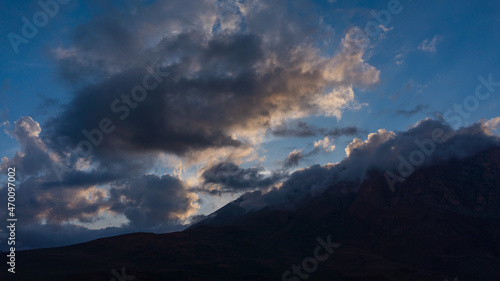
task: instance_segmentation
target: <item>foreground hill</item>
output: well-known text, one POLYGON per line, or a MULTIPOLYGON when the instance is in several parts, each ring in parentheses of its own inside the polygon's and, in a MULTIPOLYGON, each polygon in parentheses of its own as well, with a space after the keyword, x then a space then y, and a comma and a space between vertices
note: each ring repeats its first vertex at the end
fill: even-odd
MULTIPOLYGON (((319 196, 304 199, 293 209, 270 207, 251 212, 242 210, 233 203, 223 209, 225 213, 237 212, 228 219, 215 219, 216 215, 186 231, 166 234, 137 233, 101 239, 72 246, 18 252, 15 280, 133 280, 172 280, 350 280, 406 280, 460 280, 500 280, 500 148, 494 147, 464 159, 454 159, 418 170, 411 175, 392 192, 387 183, 383 171, 371 171, 360 186, 357 193, 338 194, 334 185, 319 196), (121 275, 124 267, 128 279, 121 275), (301 266, 300 272, 294 265, 301 266)), ((1 280, 6 280, 5 256, 2 256, 1 280)))

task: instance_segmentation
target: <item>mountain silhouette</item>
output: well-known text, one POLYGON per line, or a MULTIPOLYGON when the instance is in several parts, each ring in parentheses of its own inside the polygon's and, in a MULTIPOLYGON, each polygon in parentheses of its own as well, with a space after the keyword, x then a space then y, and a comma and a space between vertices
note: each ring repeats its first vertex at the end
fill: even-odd
MULTIPOLYGON (((383 170, 370 170, 356 192, 338 193, 339 186, 332 186, 319 195, 306 197, 293 209, 270 206, 257 210, 248 210, 240 206, 238 200, 230 203, 200 222, 181 232, 164 234, 136 233, 100 239, 80 244, 63 247, 23 251, 17 252, 15 280, 192 280, 230 280, 234 281, 255 280, 344 280, 348 281, 417 280, 500 280, 500 147, 493 147, 463 159, 452 159, 416 170, 392 191, 388 186, 383 170)), ((2 281, 9 277, 5 269, 0 274, 2 281)), ((7 264, 4 255, 1 264, 7 264)))

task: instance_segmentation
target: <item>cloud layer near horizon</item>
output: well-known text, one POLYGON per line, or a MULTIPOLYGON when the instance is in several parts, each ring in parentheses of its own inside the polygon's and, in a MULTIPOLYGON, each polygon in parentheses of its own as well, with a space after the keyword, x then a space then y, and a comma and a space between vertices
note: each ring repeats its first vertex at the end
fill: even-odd
MULTIPOLYGON (((462 159, 476 154, 492 147, 500 147, 500 136, 492 132, 499 127, 496 121, 498 117, 491 120, 483 120, 468 127, 454 129, 443 120, 424 119, 406 131, 398 132, 393 132, 381 129, 374 133, 369 134, 366 140, 355 138, 346 148, 346 156, 341 162, 322 166, 316 165, 294 172, 279 188, 275 188, 265 192, 259 191, 244 194, 238 201, 240 206, 248 210, 254 210, 269 206, 280 206, 286 208, 293 208, 306 198, 319 195, 327 189, 339 193, 356 192, 369 171, 389 172, 403 179, 409 176, 412 172, 404 162, 410 163, 416 171, 420 168, 434 165, 452 159, 462 159), (416 153, 424 157, 415 157, 416 153)), ((396 179, 389 177, 387 188, 391 188, 390 182, 396 179)))

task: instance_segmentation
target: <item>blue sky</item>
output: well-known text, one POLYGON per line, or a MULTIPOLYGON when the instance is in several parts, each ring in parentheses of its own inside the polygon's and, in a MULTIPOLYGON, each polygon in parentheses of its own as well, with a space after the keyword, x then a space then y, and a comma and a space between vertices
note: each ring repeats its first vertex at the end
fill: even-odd
MULTIPOLYGON (((359 92, 357 97, 360 103, 370 104, 349 117, 350 111, 340 122, 360 124, 370 132, 384 126, 390 129, 402 129, 425 116, 427 112, 442 112, 472 93, 477 83, 477 75, 494 74, 499 61, 496 47, 500 39, 500 19, 498 15, 499 4, 491 1, 461 2, 446 1, 413 3, 409 1, 402 1, 403 13, 392 16, 389 25, 392 29, 374 47, 369 62, 381 70, 381 82, 372 88, 359 92), (388 112, 395 109, 413 110, 417 104, 427 105, 428 109, 409 118, 396 117, 388 112), (436 52, 418 50, 418 46, 425 40, 431 40, 436 37, 436 52), (398 91, 404 99, 390 100, 398 91), (401 65, 395 64, 397 55, 402 55, 401 65)), ((93 1, 89 4, 79 1, 72 1, 65 5, 61 5, 60 12, 39 30, 38 34, 26 44, 19 45, 19 53, 15 54, 7 36, 8 32, 21 33, 23 16, 30 18, 42 8, 34 1, 2 2, 3 9, 1 30, 2 34, 1 70, 2 82, 2 113, 8 109, 10 121, 25 115, 34 116, 42 123, 50 112, 40 107, 46 97, 62 103, 69 102, 73 90, 58 79, 57 63, 49 56, 50 50, 68 44, 71 39, 68 30, 85 23, 91 18, 103 12, 106 5, 93 1)), ((369 13, 370 9, 377 11, 386 8, 386 1, 338 1, 334 3, 316 1, 326 20, 331 22, 337 32, 329 41, 335 43, 340 41, 342 29, 354 25, 362 27, 374 19, 369 13)), ((474 122, 481 118, 495 117, 497 100, 482 106, 480 111, 474 113, 468 121, 474 122)), ((0 149, 12 157, 15 150, 16 141, 2 133, 0 149)), ((115 9, 128 9, 131 5, 116 2, 112 4, 115 9)), ((337 124, 337 119, 325 120, 317 121, 337 124)))
MULTIPOLYGON (((15 127, 25 124, 36 131, 38 124, 41 128, 40 138, 47 154, 51 151, 61 159, 68 156, 66 164, 82 167, 84 173, 95 173, 101 166, 111 170, 120 162, 147 163, 137 176, 119 180, 102 180, 87 186, 85 190, 112 190, 125 182, 134 182, 142 175, 151 173, 160 178, 152 180, 151 186, 162 181, 197 192, 184 194, 184 199, 198 196, 202 200, 190 202, 198 206, 168 212, 167 217, 185 220, 197 215, 206 215, 253 188, 236 189, 226 192, 220 187, 218 196, 204 190, 208 181, 202 172, 214 169, 218 161, 234 162, 243 169, 257 167, 262 175, 268 175, 283 169, 285 158, 294 150, 302 151, 304 157, 286 173, 316 164, 338 163, 346 157, 345 149, 354 138, 366 139, 368 134, 383 128, 392 131, 405 131, 424 118, 438 119, 456 104, 463 105, 480 84, 479 76, 500 82, 498 47, 500 43, 500 3, 493 1, 400 1, 401 12, 393 15, 361 51, 360 61, 353 57, 343 57, 349 37, 356 28, 363 30, 367 25, 376 21, 374 13, 387 13, 389 1, 292 1, 283 12, 264 5, 257 8, 239 0, 236 11, 234 1, 201 1, 208 7, 219 7, 211 19, 191 2, 182 6, 173 1, 70 1, 66 4, 58 4, 58 10, 28 43, 19 45, 17 54, 8 37, 10 33, 22 34, 23 17, 33 20, 33 15, 42 9, 36 1, 2 1, 0 53, 0 116, 3 130, 0 134, 0 155, 13 163, 16 152, 25 149, 15 127), (310 108, 293 99, 291 107, 278 108, 267 115, 252 116, 239 122, 228 122, 230 108, 219 109, 222 117, 207 115, 207 122, 221 118, 221 127, 225 134, 245 143, 245 147, 234 148, 232 144, 220 145, 224 138, 215 140, 209 145, 198 143, 191 146, 184 143, 195 142, 196 134, 180 139, 183 144, 174 143, 164 146, 161 132, 168 124, 161 124, 151 136, 160 138, 155 141, 135 140, 121 147, 126 140, 111 134, 107 148, 100 147, 90 159, 77 159, 58 142, 69 127, 76 126, 74 136, 69 133, 71 146, 84 137, 79 132, 86 120, 73 120, 78 104, 85 104, 85 97, 98 99, 101 86, 157 59, 162 40, 169 42, 187 30, 200 32, 220 43, 228 36, 258 34, 241 44, 237 60, 249 53, 255 38, 273 38, 273 28, 279 31, 280 23, 272 20, 274 13, 278 19, 297 23, 282 37, 277 36, 275 45, 262 39, 265 52, 273 53, 280 60, 279 47, 297 46, 281 54, 288 57, 295 50, 304 51, 302 67, 318 67, 325 58, 333 58, 344 63, 342 78, 335 81, 318 81, 326 85, 319 90, 353 91, 354 96, 337 108, 338 114, 328 114, 317 104, 310 108), (280 136, 273 133, 273 119, 279 125, 292 125, 299 121, 317 129, 356 128, 356 133, 330 135, 328 146, 315 148, 314 143, 324 139, 325 134, 317 133, 306 136, 280 136), (305 65, 309 62, 304 45, 318 53, 310 58, 318 64, 305 65), (268 23, 255 20, 266 10, 268 23), (180 179, 180 184, 169 178, 161 178, 163 174, 180 179), (213 18, 216 23, 206 31, 205 27, 213 18), (277 118, 279 111, 284 115, 282 119, 277 118), (190 21, 189 28, 182 24, 190 21), (24 115, 32 118, 20 120, 24 115)), ((121 209, 122 205, 108 206, 109 194, 102 199, 102 209, 93 205, 98 211, 51 222, 57 224, 72 222, 78 225, 113 225, 113 220, 126 223, 129 214, 121 209), (91 218, 105 216, 104 221, 91 218)), ((463 119, 463 126, 498 117, 500 97, 498 90, 463 119)), ((236 67, 229 62, 221 69, 227 73, 242 71, 248 61, 242 59, 236 67)), ((156 126, 152 123, 145 123, 130 131, 118 129, 127 138, 135 139, 143 126, 156 126)), ((136 229, 156 231, 179 228, 170 225, 157 228, 153 223, 136 229)), ((51 221, 48 210, 36 209, 34 213, 51 221)), ((183 54, 163 54, 160 60, 179 59, 183 54)), ((195 47, 177 52, 194 52, 185 57, 196 56, 195 47)), ((41 167, 31 178, 41 177, 44 173, 41 167)), ((203 120, 193 118, 187 124, 201 124, 203 120)), ((212 124, 209 130, 211 138, 218 127, 212 124)), ((293 67, 293 62, 279 61, 283 65, 293 67)), ((119 167, 124 174, 133 167, 119 167)), ((154 110, 150 114, 162 114, 154 110)), ((107 116, 93 116, 98 119, 107 116)), ((246 114, 258 112, 250 110, 246 114)), ((250 175, 253 170, 245 170, 250 175)))

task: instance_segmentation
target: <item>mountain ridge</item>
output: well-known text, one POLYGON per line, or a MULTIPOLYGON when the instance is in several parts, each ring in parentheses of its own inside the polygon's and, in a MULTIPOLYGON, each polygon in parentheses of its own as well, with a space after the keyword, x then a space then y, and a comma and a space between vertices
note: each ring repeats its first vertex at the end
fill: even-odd
POLYGON ((128 274, 136 276, 138 280, 296 280, 296 274, 282 279, 283 273, 312 255, 318 240, 330 237, 332 242, 341 244, 328 259, 318 264, 318 269, 310 274, 312 280, 444 280, 458 276, 460 280, 500 280, 500 162, 500 147, 493 147, 464 159, 453 159, 417 170, 391 192, 382 171, 370 170, 357 193, 337 193, 333 185, 321 195, 309 198, 296 209, 265 208, 244 214, 231 221, 216 225, 200 224, 184 231, 164 234, 137 233, 105 238, 70 246, 18 252, 18 264, 20 271, 15 280, 106 280, 113 278, 111 270, 125 267, 128 274), (35 273, 22 272, 23 267, 35 273), (78 268, 69 265, 78 264, 78 268))

